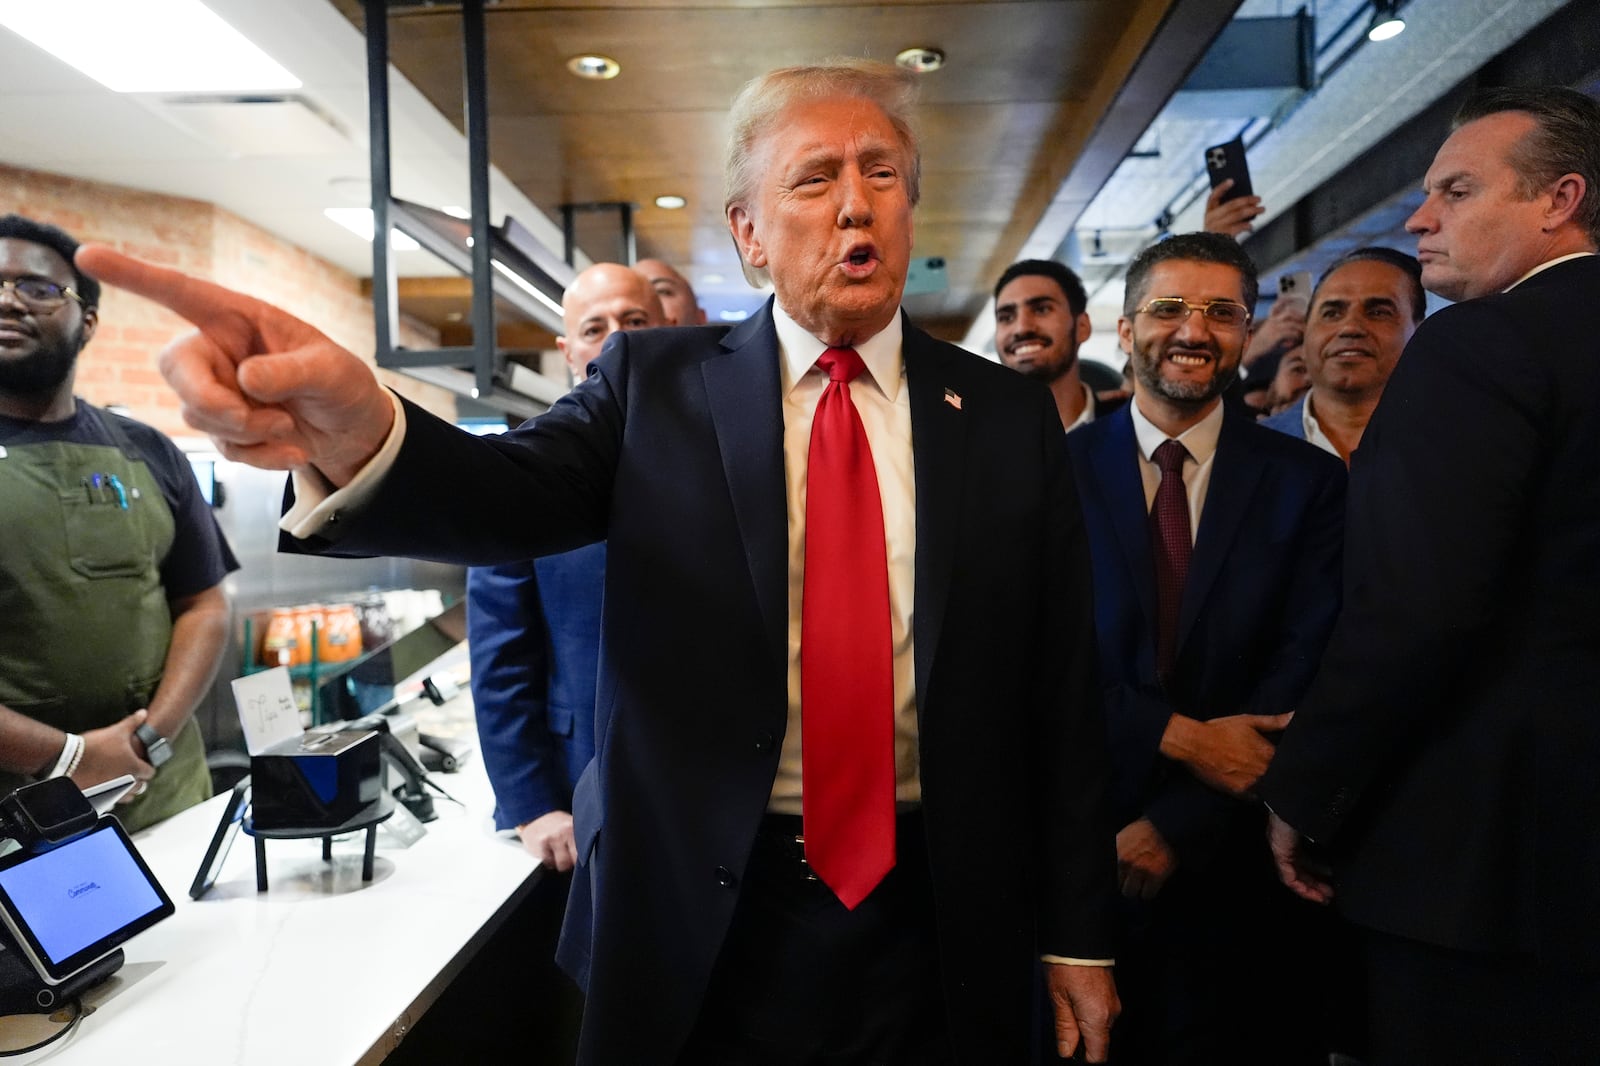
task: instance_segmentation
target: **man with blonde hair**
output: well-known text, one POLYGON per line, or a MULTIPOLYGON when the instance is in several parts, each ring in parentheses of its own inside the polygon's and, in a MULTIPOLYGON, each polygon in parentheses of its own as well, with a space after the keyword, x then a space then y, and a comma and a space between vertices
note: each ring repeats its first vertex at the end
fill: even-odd
POLYGON ((1087 548, 1055 405, 1042 386, 911 328, 901 312, 920 168, 908 118, 914 78, 883 65, 852 62, 780 70, 752 82, 734 103, 726 217, 748 274, 771 279, 776 297, 743 324, 614 334, 582 384, 543 417, 503 438, 472 438, 384 391, 361 362, 280 311, 99 249, 83 258, 108 279, 154 296, 201 325, 205 335, 168 353, 165 368, 190 417, 236 459, 294 469, 297 498, 283 525, 301 545, 332 553, 409 554, 483 564, 608 541, 595 757, 572 801, 578 866, 560 958, 588 993, 580 1058, 584 1064, 1015 1063, 1031 1058, 1034 973, 1043 955, 1061 1053, 1103 1062, 1117 1002, 1109 967, 1114 868, 1103 729, 1095 678, 1087 548), (414 493, 445 482, 455 489, 451 508, 418 513, 414 493))

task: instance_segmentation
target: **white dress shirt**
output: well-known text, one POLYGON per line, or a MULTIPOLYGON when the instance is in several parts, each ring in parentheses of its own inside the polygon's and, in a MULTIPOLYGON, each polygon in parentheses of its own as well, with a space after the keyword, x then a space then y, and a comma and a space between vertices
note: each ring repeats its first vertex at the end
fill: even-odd
POLYGON ((1152 507, 1161 478, 1161 471, 1152 458, 1156 448, 1169 439, 1177 439, 1190 454, 1184 463, 1183 472, 1189 507, 1192 543, 1196 537, 1207 493, 1221 427, 1224 415, 1222 402, 1218 400, 1212 410, 1197 423, 1175 438, 1170 438, 1145 417, 1136 394, 1130 404, 1147 511, 1152 507))
POLYGON ((1314 413, 1312 402, 1313 388, 1307 392, 1302 409, 1302 428, 1305 440, 1344 461, 1343 457, 1322 428, 1314 413))
MULTIPOLYGON (((901 318, 897 313, 887 328, 855 347, 867 370, 850 383, 850 394, 867 434, 882 502, 885 532, 893 664, 897 804, 903 808, 920 802, 912 630, 915 550, 915 489, 909 393, 904 377, 901 318)), ((814 363, 827 347, 774 304, 773 315, 780 348, 780 385, 783 399, 785 484, 788 507, 788 720, 769 809, 777 813, 802 814, 801 635, 807 472, 812 421, 828 378, 814 363)))

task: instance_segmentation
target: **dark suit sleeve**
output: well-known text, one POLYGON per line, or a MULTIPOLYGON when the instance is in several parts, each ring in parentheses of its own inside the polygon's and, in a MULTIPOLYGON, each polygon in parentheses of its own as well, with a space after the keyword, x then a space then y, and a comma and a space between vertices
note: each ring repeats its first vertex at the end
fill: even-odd
MULTIPOLYGON (((1290 547, 1289 583, 1279 620, 1270 635, 1274 645, 1264 670, 1243 705, 1205 708, 1210 718, 1238 713, 1272 715, 1294 710, 1313 679, 1339 611, 1347 478, 1335 462, 1320 463, 1308 468, 1324 471, 1305 509, 1301 532, 1290 547)), ((1204 857, 1228 821, 1238 816, 1240 801, 1207 788, 1185 770, 1172 775, 1144 812, 1183 861, 1191 863, 1204 857)))
POLYGON ((496 828, 514 828, 567 805, 561 771, 556 759, 556 744, 546 721, 550 649, 547 627, 540 601, 536 574, 532 561, 469 569, 467 581, 467 619, 473 701, 484 762, 496 799, 496 828))
POLYGON ((406 431, 394 464, 358 513, 339 515, 322 536, 301 539, 280 535, 280 550, 353 557, 396 556, 466 565, 492 565, 563 552, 606 538, 612 488, 621 451, 632 369, 625 331, 610 336, 600 356, 590 364, 589 377, 542 415, 507 434, 478 438, 404 400, 406 431))
POLYGON ((1114 953, 1115 835, 1109 802, 1109 762, 1099 689, 1092 598, 1092 575, 1087 533, 1054 405, 1046 404, 1047 422, 1056 432, 1044 431, 1049 509, 1049 528, 1044 605, 1048 614, 1034 717, 1036 773, 1041 793, 1037 809, 1047 815, 1040 821, 1043 882, 1041 888, 1040 951, 1075 958, 1110 958, 1114 953))
POLYGON ((1274 811, 1318 842, 1332 838, 1372 783, 1429 730, 1446 727, 1451 708, 1440 701, 1470 655, 1489 653, 1495 603, 1505 584, 1540 463, 1542 412, 1550 409, 1553 384, 1536 360, 1522 358, 1527 338, 1490 300, 1453 306, 1423 324, 1406 350, 1353 460, 1344 607, 1318 675, 1259 790, 1274 811))

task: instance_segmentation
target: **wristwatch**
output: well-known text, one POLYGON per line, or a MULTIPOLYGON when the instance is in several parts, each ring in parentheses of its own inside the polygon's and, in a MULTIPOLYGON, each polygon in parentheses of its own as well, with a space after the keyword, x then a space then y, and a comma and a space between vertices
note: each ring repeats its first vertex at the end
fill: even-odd
POLYGON ((147 761, 159 770, 172 756, 172 749, 168 740, 148 724, 140 724, 134 732, 144 746, 147 761))

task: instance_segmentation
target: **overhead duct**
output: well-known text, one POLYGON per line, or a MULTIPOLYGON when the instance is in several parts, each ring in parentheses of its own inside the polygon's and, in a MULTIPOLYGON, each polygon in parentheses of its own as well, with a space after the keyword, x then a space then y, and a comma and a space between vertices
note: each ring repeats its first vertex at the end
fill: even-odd
POLYGON ((1315 86, 1315 19, 1303 8, 1291 16, 1235 19, 1228 24, 1166 107, 1166 116, 1184 119, 1226 119, 1268 116, 1315 86))

